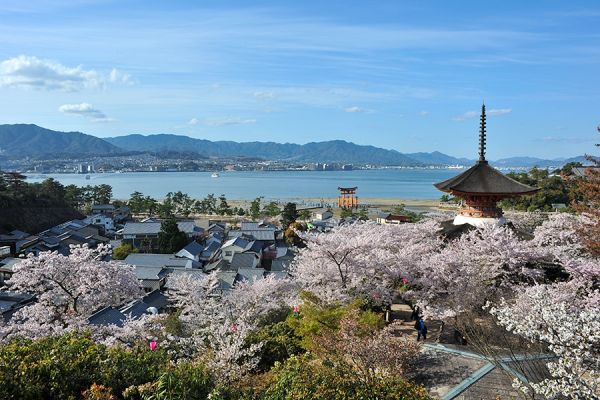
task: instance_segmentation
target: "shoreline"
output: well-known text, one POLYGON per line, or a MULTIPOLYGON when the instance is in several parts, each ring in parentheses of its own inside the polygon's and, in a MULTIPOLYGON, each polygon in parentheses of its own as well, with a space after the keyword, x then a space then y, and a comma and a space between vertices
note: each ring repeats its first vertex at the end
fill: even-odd
MULTIPOLYGON (((389 198, 359 198, 359 206, 367 206, 365 207, 392 211, 391 210, 395 207, 403 205, 407 210, 416 212, 437 211, 448 211, 455 210, 457 206, 441 204, 439 199, 411 199, 389 198)), ((337 206, 337 197, 326 197, 320 198, 309 197, 305 198, 280 198, 276 199, 268 198, 261 199, 261 207, 272 201, 276 202, 280 207, 288 202, 296 203, 298 209, 308 209, 313 210, 321 208, 331 208, 334 210, 340 210, 337 206)), ((245 209, 249 209, 251 202, 255 199, 227 199, 227 203, 232 207, 240 207, 245 209)), ((125 202, 130 199, 117 198, 113 198, 112 201, 116 200, 125 202)), ((157 201, 165 200, 162 198, 157 201)), ((202 200, 195 198, 193 200, 202 200)))

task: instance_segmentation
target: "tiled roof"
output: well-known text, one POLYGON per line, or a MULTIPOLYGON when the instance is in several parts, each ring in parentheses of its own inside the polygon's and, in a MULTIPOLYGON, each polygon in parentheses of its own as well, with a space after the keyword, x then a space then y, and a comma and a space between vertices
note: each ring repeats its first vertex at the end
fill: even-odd
POLYGON ((254 264, 257 258, 257 256, 253 253, 235 253, 233 256, 230 264, 232 269, 245 268, 250 268, 254 267, 254 264))
POLYGON ((238 276, 237 279, 240 281, 247 281, 252 282, 252 281, 260 279, 264 277, 266 271, 262 268, 239 268, 237 272, 238 276))
POLYGON ((186 268, 200 268, 201 266, 198 262, 185 258, 177 258, 170 254, 144 254, 134 253, 128 255, 124 262, 130 265, 148 267, 163 267, 186 268))
POLYGON ((492 194, 518 195, 525 194, 530 194, 539 190, 539 189, 526 185, 508 177, 499 171, 490 166, 487 162, 479 162, 459 175, 442 182, 434 184, 435 187, 444 192, 457 193, 492 194))
POLYGON ((236 271, 220 271, 216 273, 219 280, 220 288, 220 289, 225 290, 229 290, 233 288, 233 285, 236 279, 237 273, 236 271))
POLYGON ((88 318, 89 323, 95 325, 107 325, 112 324, 121 327, 123 326, 123 322, 127 317, 120 311, 111 307, 107 307, 97 312, 88 318))
POLYGON ((155 281, 162 279, 166 275, 166 271, 164 267, 160 266, 156 267, 142 266, 135 266, 135 271, 136 277, 140 280, 157 280, 155 281))
POLYGON ((244 250, 249 249, 251 246, 251 242, 248 241, 244 239, 237 237, 229 240, 222 245, 221 248, 227 248, 225 247, 235 246, 239 247, 244 250))
POLYGON ((114 205, 110 204, 95 204, 93 205, 92 206, 92 210, 113 210, 115 209, 114 205))
POLYGON ((161 222, 127 222, 123 229, 123 235, 151 235, 153 234, 157 235, 160 231, 161 222))
POLYGON ((197 255, 201 254, 205 247, 194 240, 178 252, 177 251, 176 256, 181 257, 188 257, 186 256, 190 255, 193 257, 197 256, 197 255))
POLYGON ((228 232, 229 237, 238 237, 243 235, 251 237, 255 240, 271 241, 275 241, 275 230, 271 228, 258 228, 260 229, 248 230, 236 230, 228 232))
MULTIPOLYGON (((161 226, 161 222, 127 222, 123 229, 123 234, 126 235, 151 235, 155 234, 156 235, 160 232, 161 226)), ((179 230, 187 234, 191 234, 195 232, 200 233, 202 232, 201 228, 196 227, 193 221, 181 221, 177 223, 179 230)))

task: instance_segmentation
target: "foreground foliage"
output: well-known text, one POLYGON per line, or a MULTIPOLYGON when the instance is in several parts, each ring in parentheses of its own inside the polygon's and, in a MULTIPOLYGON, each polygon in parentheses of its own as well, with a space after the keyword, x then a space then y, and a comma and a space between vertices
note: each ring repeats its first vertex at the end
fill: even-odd
POLYGON ((277 366, 274 372, 276 376, 275 382, 267 389, 263 399, 268 400, 300 400, 304 399, 327 400, 377 399, 386 400, 395 400, 399 399, 416 400, 429 398, 423 388, 419 388, 396 376, 379 376, 367 382, 359 378, 351 366, 343 362, 333 363, 311 358, 308 354, 303 356, 293 356, 284 363, 277 366))

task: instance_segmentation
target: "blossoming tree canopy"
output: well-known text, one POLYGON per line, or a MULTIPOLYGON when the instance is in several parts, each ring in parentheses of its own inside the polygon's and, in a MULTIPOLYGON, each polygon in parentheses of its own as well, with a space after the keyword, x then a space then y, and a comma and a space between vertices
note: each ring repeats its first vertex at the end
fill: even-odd
POLYGON ((271 275, 267 277, 239 283, 230 292, 221 292, 217 275, 215 271, 206 276, 200 278, 191 274, 182 274, 172 279, 170 296, 181 312, 179 319, 183 324, 184 334, 191 347, 191 353, 206 353, 211 355, 208 360, 209 365, 215 372, 215 378, 224 382, 237 379, 255 368, 259 360, 257 354, 261 347, 262 343, 247 344, 247 339, 250 333, 257 328, 258 318, 270 311, 282 307, 289 307, 296 302, 295 288, 288 279, 277 279, 271 275))
POLYGON ((97 310, 109 306, 117 306, 139 297, 143 294, 133 268, 119 262, 103 261, 109 250, 107 246, 99 246, 94 249, 83 246, 72 246, 70 255, 66 256, 53 252, 43 252, 36 256, 31 254, 15 267, 14 273, 10 280, 10 290, 35 294, 35 301, 31 304, 19 309, 13 316, 6 329, 8 334, 12 333, 32 337, 44 336, 50 334, 58 334, 67 329, 85 325, 88 317, 97 310))
POLYGON ((385 300, 389 301, 393 289, 412 266, 417 265, 424 255, 442 244, 436 233, 440 228, 434 220, 421 223, 396 226, 370 223, 359 223, 341 226, 328 233, 297 233, 306 241, 306 247, 300 250, 291 268, 290 273, 301 287, 312 292, 325 301, 332 302, 345 301, 355 296, 380 293, 385 300))

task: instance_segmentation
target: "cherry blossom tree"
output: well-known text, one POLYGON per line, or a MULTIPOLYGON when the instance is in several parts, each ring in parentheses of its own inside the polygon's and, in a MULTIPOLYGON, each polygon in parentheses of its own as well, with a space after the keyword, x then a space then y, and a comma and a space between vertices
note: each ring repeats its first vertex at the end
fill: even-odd
POLYGON ((562 263, 570 259, 582 256, 585 248, 578 235, 578 231, 581 226, 589 223, 586 217, 574 215, 566 213, 551 214, 546 221, 545 221, 534 230, 534 238, 532 241, 532 245, 545 249, 548 253, 554 257, 555 262, 562 263))
POLYGON ((454 317, 460 313, 480 309, 491 298, 511 290, 513 283, 533 279, 544 273, 536 268, 534 263, 545 258, 545 254, 540 252, 529 242, 520 240, 510 228, 490 224, 481 228, 470 231, 421 257, 419 262, 411 268, 410 290, 405 293, 405 297, 412 299, 428 317, 443 319, 454 317))
POLYGON ((537 383, 526 383, 516 380, 515 384, 525 391, 529 389, 548 398, 553 398, 559 395, 567 396, 574 399, 597 397, 600 391, 600 293, 589 281, 577 279, 569 282, 549 285, 537 285, 526 288, 510 302, 503 298, 497 307, 491 307, 490 311, 507 330, 523 337, 530 341, 544 344, 557 357, 546 364, 553 377, 537 383))
POLYGON ((41 336, 60 334, 67 330, 79 328, 86 326, 88 317, 94 312, 104 307, 121 305, 143 295, 140 286, 132 267, 113 261, 102 261, 109 252, 109 247, 101 245, 94 249, 83 246, 72 246, 70 255, 66 256, 53 252, 43 252, 36 256, 31 254, 17 265, 9 282, 11 291, 24 292, 35 295, 35 301, 17 310, 9 323, 3 330, 4 335, 17 335, 35 338, 41 336))
POLYGON ((182 341, 192 348, 191 354, 208 354, 207 362, 218 380, 224 383, 236 380, 254 369, 259 361, 258 353, 263 343, 248 344, 247 339, 250 333, 256 329, 259 318, 272 310, 290 306, 294 301, 296 289, 288 279, 276 279, 273 275, 251 281, 237 283, 233 290, 224 292, 220 290, 217 273, 213 272, 207 276, 199 277, 188 274, 181 274, 171 280, 172 289, 170 295, 180 312, 180 320, 183 324, 184 334, 182 341))
POLYGON ((428 221, 423 223, 394 226, 359 222, 338 227, 327 233, 298 233, 305 241, 306 247, 300 250, 291 268, 290 273, 301 288, 312 292, 324 301, 331 302, 344 302, 356 296, 377 294, 389 302, 394 289, 410 269, 409 265, 417 265, 422 256, 441 244, 437 234, 439 227, 435 221, 428 221))

